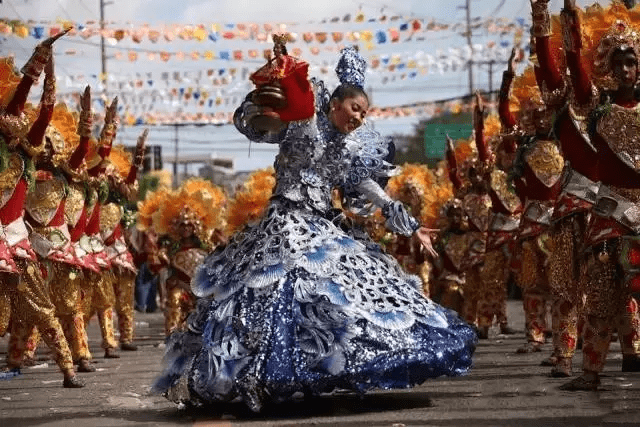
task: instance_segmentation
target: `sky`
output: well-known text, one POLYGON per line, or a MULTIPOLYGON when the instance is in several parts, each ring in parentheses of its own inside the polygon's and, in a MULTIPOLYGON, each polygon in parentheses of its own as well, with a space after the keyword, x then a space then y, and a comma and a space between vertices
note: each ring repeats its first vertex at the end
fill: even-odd
MULTIPOLYGON (((152 26, 250 22, 261 23, 287 23, 287 30, 300 34, 306 31, 358 31, 371 28, 371 23, 357 24, 353 22, 329 23, 332 17, 355 16, 360 10, 367 18, 400 16, 405 21, 415 18, 435 21, 452 25, 465 23, 465 0, 434 1, 430 0, 359 1, 353 0, 323 0, 319 1, 277 0, 248 1, 234 0, 107 0, 104 7, 105 19, 115 28, 137 28, 144 24, 152 26)), ((133 62, 112 59, 118 51, 126 53, 129 48, 180 50, 194 49, 193 42, 176 41, 164 45, 147 43, 136 44, 129 39, 107 47, 107 72, 110 76, 109 95, 116 93, 121 97, 122 108, 151 108, 168 111, 190 108, 175 101, 150 99, 148 93, 129 87, 119 90, 117 82, 130 78, 157 78, 163 72, 181 72, 186 76, 179 84, 188 86, 201 83, 201 73, 208 68, 220 70, 238 66, 227 61, 150 61, 143 59, 133 62)), ((431 68, 428 74, 411 79, 400 78, 398 73, 382 73, 370 71, 367 75, 367 88, 375 106, 395 106, 462 96, 469 92, 468 72, 450 64, 445 68, 431 68)), ((234 158, 236 170, 249 170, 265 167, 272 163, 278 147, 251 145, 231 125, 200 128, 181 128, 179 132, 179 153, 187 155, 211 155, 234 158)), ((56 43, 56 72, 60 94, 80 91, 87 83, 99 94, 102 88, 97 77, 101 70, 99 38, 65 37, 56 43), (64 54, 73 51, 74 55, 64 54)), ((0 18, 51 22, 65 20, 80 23, 100 20, 99 0, 4 0, 0 5, 0 18)), ((369 59, 387 55, 424 61, 429 58, 460 55, 467 42, 460 31, 427 32, 422 39, 396 44, 378 44, 362 53, 369 59)), ((530 20, 529 0, 470 0, 471 19, 505 18, 512 21, 521 17, 525 27, 530 20)), ((494 42, 491 54, 498 60, 505 59, 514 43, 514 34, 488 34, 480 29, 473 32, 473 43, 483 48, 494 42)), ((12 36, 0 40, 0 56, 14 55, 18 68, 29 57, 37 42, 32 36, 22 39, 12 36)), ((325 71, 333 69, 338 54, 334 52, 323 52, 316 57, 302 57, 311 63, 310 74, 324 79, 330 88, 338 83, 333 75, 325 71)), ((414 126, 425 116, 391 119, 371 119, 373 126, 383 134, 412 134, 414 126)), ((252 88, 243 72, 231 77, 228 86, 218 92, 231 103, 236 102, 252 88)), ((503 66, 498 65, 490 77, 487 67, 477 67, 474 71, 474 88, 485 90, 499 87, 503 66)), ((147 143, 162 145, 164 154, 173 155, 175 148, 174 128, 153 127, 147 143)), ((265 49, 271 45, 252 41, 218 40, 215 49, 265 49)), ((117 141, 132 146, 142 128, 122 126, 117 141)), ((249 70, 257 69, 264 61, 259 59, 245 59, 240 66, 249 70)), ((552 13, 559 13, 563 0, 551 0, 549 6, 552 13)), ((220 105, 219 110, 233 111, 234 105, 220 105)), ((577 0, 578 5, 584 6, 594 1, 577 0)))

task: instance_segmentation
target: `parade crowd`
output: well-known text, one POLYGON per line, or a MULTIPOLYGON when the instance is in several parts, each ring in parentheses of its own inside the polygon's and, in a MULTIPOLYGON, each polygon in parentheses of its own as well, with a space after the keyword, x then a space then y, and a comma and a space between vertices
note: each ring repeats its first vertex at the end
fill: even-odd
MULTIPOLYGON (((389 338, 389 346, 409 353, 408 341, 420 342, 414 351, 425 359, 434 327, 442 337, 441 342, 452 368, 398 380, 399 365, 388 366, 375 385, 386 388, 412 385, 432 376, 464 374, 475 345, 449 313, 456 312, 473 330, 475 339, 488 340, 494 323, 502 334, 513 334, 505 311, 508 288, 514 282, 522 292, 526 339, 517 353, 540 352, 549 336, 554 350, 542 362, 554 377, 573 377, 560 387, 566 390, 597 390, 613 336, 621 342, 623 372, 640 372, 640 313, 635 295, 640 289, 640 7, 629 9, 621 2, 581 9, 569 0, 557 16, 548 11, 548 0, 531 0, 532 22, 528 67, 517 73, 524 52, 515 47, 503 76, 496 112, 489 112, 480 93, 475 96, 473 135, 467 140, 447 141, 446 158, 434 169, 410 163, 391 171, 392 144, 347 126, 342 141, 333 95, 322 111, 319 85, 308 85, 305 64, 286 55, 285 41, 276 39, 274 70, 267 67, 251 78, 258 87, 275 87, 273 75, 297 78, 297 106, 311 106, 306 115, 320 117, 312 131, 302 125, 257 132, 256 110, 265 107, 256 96, 248 97, 236 114, 236 127, 251 140, 282 145, 275 167, 255 172, 231 195, 205 179, 188 179, 178 189, 158 188, 137 202, 138 180, 148 131, 141 134, 133 155, 113 143, 118 127, 117 98, 106 106, 103 123, 95 125, 89 87, 82 93, 78 112, 55 100, 54 43, 63 33, 42 42, 18 75, 10 58, 0 62, 0 335, 9 337, 4 379, 35 363, 35 352, 41 340, 49 347, 64 376, 63 387, 84 387, 76 372, 94 372, 85 325, 97 316, 105 358, 120 358, 118 350, 134 352, 134 283, 138 283, 137 309, 153 311, 158 300, 165 316, 168 366, 159 388, 168 393, 187 374, 192 401, 241 398, 258 411, 269 395, 285 399, 299 388, 275 379, 285 369, 266 361, 255 366, 246 354, 259 354, 268 361, 273 347, 288 355, 290 330, 250 312, 295 306, 296 339, 307 334, 305 344, 292 351, 303 391, 318 393, 337 387, 359 389, 370 367, 346 344, 348 317, 359 319, 357 335, 368 329, 373 341, 389 338), (358 177, 339 181, 330 175, 344 157, 331 152, 360 139, 371 145, 353 150, 358 177), (377 284, 381 294, 367 300, 371 288, 351 289, 338 275, 377 284), (31 87, 44 75, 43 93, 38 107, 26 103, 31 87), (424 300, 409 293, 405 300, 393 292, 417 281, 424 300), (378 203, 379 210, 364 208, 354 196, 356 189, 378 203), (305 153, 293 138, 314 142, 326 152, 305 153), (572 360, 578 348, 583 352, 581 374, 574 377, 572 360), (202 347, 215 355, 214 368, 198 358, 202 347), (268 289, 286 296, 288 303, 270 298, 268 289), (333 256, 338 273, 322 267, 333 256), (319 365, 332 376, 313 376, 319 365), (319 167, 297 165, 314 158, 319 167), (234 378, 237 389, 229 392, 228 377, 234 378), (115 339, 114 312, 120 341, 115 339), (285 293, 290 280, 294 290, 285 293)), ((354 91, 338 96, 339 103, 356 100, 357 108, 368 109, 367 96, 354 91)), ((301 110, 280 108, 279 118, 287 123, 298 121, 301 110)), ((361 343, 356 344, 375 354, 381 345, 361 343)), ((273 119, 272 108, 261 110, 265 121, 273 119)), ((416 371, 426 369, 416 361, 416 371)))

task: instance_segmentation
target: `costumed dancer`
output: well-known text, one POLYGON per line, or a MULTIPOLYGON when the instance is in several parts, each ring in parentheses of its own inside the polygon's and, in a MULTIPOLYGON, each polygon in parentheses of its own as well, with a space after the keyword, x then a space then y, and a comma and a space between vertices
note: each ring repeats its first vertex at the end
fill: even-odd
MULTIPOLYGON (((422 212, 432 200, 425 199, 430 196, 429 191, 434 186, 435 178, 432 173, 426 165, 418 165, 404 164, 400 174, 391 178, 387 185, 387 192, 390 197, 401 202, 407 206, 408 212, 426 226, 433 226, 433 224, 424 224, 422 212)), ((387 240, 385 247, 386 251, 397 259, 401 266, 410 274, 419 276, 423 282, 422 286, 425 296, 430 297, 430 285, 429 281, 430 271, 430 264, 427 259, 420 243, 417 239, 393 233, 387 240)))
MULTIPOLYGON (((461 315, 469 323, 477 327, 478 303, 483 284, 482 273, 482 266, 486 250, 486 244, 490 220, 492 203, 489 193, 489 176, 491 169, 488 149, 483 140, 480 145, 476 139, 477 157, 470 157, 463 164, 460 172, 454 162, 455 156, 448 154, 450 179, 454 184, 454 196, 462 200, 462 205, 467 224, 467 242, 468 248, 465 263, 465 282, 463 290, 464 295, 463 306, 461 315)), ((474 122, 475 133, 482 132, 480 123, 474 122)), ((452 144, 448 143, 450 153, 454 153, 452 144)))
MULTIPOLYGON (((38 162, 35 191, 27 198, 26 205, 29 221, 34 221, 34 228, 31 234, 32 244, 40 256, 47 273, 46 277, 51 298, 71 349, 73 359, 80 372, 92 372, 96 369, 90 364, 91 356, 82 311, 82 291, 80 285, 83 279, 81 268, 84 262, 81 256, 76 256, 76 236, 72 234, 79 222, 86 221, 83 217, 85 183, 87 179, 84 158, 88 150, 88 133, 91 125, 89 88, 81 95, 81 106, 80 123, 76 126, 75 118, 63 103, 55 106, 51 123, 45 136, 52 152, 48 153, 48 158, 38 162)), ((35 353, 35 345, 27 346, 30 355, 35 353)), ((37 333, 28 339, 37 345, 37 333)))
POLYGON ((180 189, 168 195, 153 217, 152 226, 159 238, 159 245, 164 254, 160 258, 167 261, 168 275, 166 282, 165 331, 167 336, 182 326, 195 307, 196 299, 191 291, 190 286, 196 268, 204 259, 209 250, 213 249, 215 230, 223 230, 225 226, 225 211, 226 197, 222 191, 209 182, 199 179, 193 179, 183 183, 180 189))
MULTIPOLYGON (((589 179, 573 170, 574 163, 579 168, 593 160, 594 152, 589 150, 589 144, 585 141, 574 120, 570 120, 570 112, 566 105, 570 90, 569 82, 564 78, 565 60, 561 47, 559 27, 552 31, 547 0, 532 1, 532 59, 537 83, 544 106, 539 108, 538 117, 531 118, 527 121, 540 123, 534 131, 538 140, 533 142, 524 135, 520 158, 517 175, 524 175, 525 182, 538 185, 535 198, 543 197, 554 204, 552 215, 552 226, 547 230, 552 248, 547 266, 549 285, 552 296, 552 312, 553 354, 541 364, 553 366, 551 375, 557 377, 571 376, 572 360, 578 340, 579 326, 579 308, 582 302, 576 291, 581 258, 579 251, 582 246, 585 221, 594 199, 589 200, 589 179), (562 161, 554 146, 558 144, 564 160, 564 169, 562 173, 558 170, 562 161), (557 117, 552 129, 548 131, 546 122, 553 121, 552 114, 557 117), (526 176, 527 168, 535 172, 536 181, 526 176), (555 134, 556 144, 552 145, 544 140, 550 139, 550 134, 555 134), (586 152, 577 155, 578 148, 586 152)), ((519 98, 529 98, 532 94, 522 93, 519 98)))
POLYGON ((441 210, 440 231, 435 246, 438 256, 434 262, 433 274, 434 290, 433 295, 440 305, 451 309, 462 314, 464 298, 463 290, 465 285, 465 261, 469 247, 469 242, 461 199, 453 198, 443 205, 441 210))
POLYGON ((563 100, 562 93, 557 96, 555 88, 553 93, 540 92, 556 82, 541 74, 538 69, 529 68, 515 81, 514 96, 519 103, 519 113, 517 117, 511 110, 510 96, 512 83, 515 75, 512 65, 503 75, 503 83, 500 94, 499 109, 501 120, 506 131, 517 141, 514 145, 517 149, 510 179, 524 205, 524 209, 519 228, 517 247, 518 255, 517 283, 522 289, 526 339, 525 345, 517 349, 518 353, 539 352, 546 339, 547 323, 547 304, 553 301, 549 280, 548 264, 551 251, 550 234, 551 217, 556 200, 560 190, 564 161, 556 144, 551 135, 553 114, 563 100), (560 101, 549 102, 551 95, 555 95, 560 101))
MULTIPOLYGON (((491 201, 491 209, 486 244, 486 251, 480 269, 481 286, 473 291, 477 300, 477 322, 479 338, 486 339, 495 317, 501 334, 513 334, 515 331, 509 327, 506 310, 507 304, 507 287, 510 274, 510 262, 514 249, 516 236, 522 210, 521 202, 509 184, 507 172, 513 164, 513 153, 511 141, 500 134, 492 135, 488 130, 488 126, 481 97, 477 92, 474 110, 475 139, 480 161, 487 165, 489 170, 487 179, 491 201), (490 141, 496 141, 496 155, 492 152, 490 141)), ((510 57, 510 68, 515 65, 515 50, 510 57)))
MULTIPOLYGON (((61 295, 69 295, 65 298, 57 298, 62 303, 56 306, 72 351, 74 362, 78 364, 78 372, 92 372, 96 369, 90 362, 92 358, 89 348, 84 320, 83 303, 84 293, 82 285, 85 279, 84 268, 98 268, 92 257, 88 255, 91 251, 84 242, 80 241, 88 219, 87 202, 89 195, 89 187, 85 159, 88 153, 92 122, 90 87, 87 87, 80 97, 81 109, 76 131, 79 141, 69 160, 61 165, 61 169, 64 173, 68 181, 64 215, 68 228, 70 241, 76 261, 75 265, 59 263, 57 273, 52 279, 51 288, 53 294, 57 293, 61 295)), ((61 118, 66 118, 64 113, 61 118)))
MULTIPOLYGON (((8 369, 19 369, 25 352, 24 343, 33 325, 39 330, 42 338, 54 354, 55 359, 64 376, 63 386, 69 388, 83 387, 84 383, 75 374, 71 352, 59 322, 55 315, 55 308, 50 299, 40 265, 32 248, 24 218, 24 207, 29 187, 35 184, 35 169, 32 162, 44 149, 44 133, 53 113, 53 103, 49 102, 55 93, 52 59, 52 43, 67 32, 63 32, 46 40, 37 46, 34 53, 22 70, 23 75, 8 103, 0 113, 0 130, 2 137, 3 190, 0 211, 0 222, 3 230, 0 247, 2 277, 0 291, 3 295, 3 301, 11 301, 11 324, 13 345, 8 356, 8 369), (30 89, 46 67, 46 73, 41 108, 32 126, 25 110, 25 103, 30 89), (17 339, 13 340, 14 333, 17 339)), ((3 319, 0 334, 5 333, 6 323, 3 319)))
POLYGON ((91 257, 94 262, 93 268, 85 268, 85 284, 83 304, 85 323, 88 323, 93 315, 97 315, 102 338, 101 347, 105 350, 104 358, 120 358, 117 350, 118 344, 115 338, 113 311, 115 304, 115 296, 110 273, 111 266, 100 230, 102 206, 107 203, 109 195, 109 179, 107 170, 111 165, 108 159, 117 128, 117 97, 106 108, 103 127, 98 142, 93 137, 90 141, 87 165, 90 183, 90 196, 86 199, 88 220, 80 240, 87 242, 86 246, 91 252, 87 256, 91 257))
MULTIPOLYGON (((640 128, 638 119, 640 112, 636 91, 639 71, 640 41, 637 30, 628 21, 618 20, 596 39, 597 47, 594 51, 583 50, 581 21, 574 1, 566 0, 561 14, 565 46, 565 53, 573 88, 571 107, 578 115, 588 116, 587 125, 589 140, 597 152, 594 180, 600 180, 595 202, 587 228, 585 242, 589 252, 583 267, 582 290, 585 295, 585 318, 582 375, 560 388, 567 390, 597 390, 608 352, 613 328, 617 328, 623 354, 623 371, 640 371, 639 343, 640 327, 637 302, 631 296, 633 280, 639 270, 633 253, 640 233, 639 203, 640 199, 640 176, 635 158, 640 157, 640 143, 637 139, 640 128), (584 55, 592 55, 588 64, 594 66, 590 73, 581 59, 584 55)), ((614 3, 610 8, 611 15, 626 14, 626 9, 621 3, 614 3)), ((595 38, 597 31, 590 29, 595 38)))
MULTIPOLYGON (((405 274, 393 257, 350 237, 333 221, 332 188, 339 187, 367 194, 388 218, 387 225, 394 231, 407 235, 417 232, 431 251, 429 231, 420 227, 399 202, 394 202, 373 179, 383 165, 381 159, 358 159, 344 155, 346 134, 356 137, 370 104, 363 90, 364 62, 353 48, 344 49, 337 68, 342 84, 332 98, 319 82, 309 87, 311 105, 298 105, 301 110, 311 107, 312 117, 272 127, 276 132, 259 131, 251 124, 264 110, 251 93, 234 115, 236 127, 253 141, 279 143, 280 151, 275 162, 276 186, 262 221, 235 234, 223 249, 211 253, 199 268, 191 286, 198 299, 196 311, 188 318, 188 328, 172 333, 167 342, 165 371, 155 384, 155 390, 167 392, 168 396, 195 404, 240 399, 254 411, 260 411, 267 402, 288 400, 297 392, 314 395, 340 388, 362 393, 373 388, 404 388, 437 376, 462 374, 469 368, 475 340, 475 332, 452 312, 423 297, 420 278, 405 274), (356 169, 354 164, 371 166, 356 169)), ((287 97, 287 87, 282 85, 285 99, 293 108, 308 98, 287 97)))
POLYGON ((126 206, 128 202, 133 200, 137 194, 137 175, 144 159, 145 142, 149 131, 145 130, 138 139, 133 162, 122 147, 113 147, 108 158, 111 164, 107 171, 109 178, 109 198, 106 204, 100 206, 100 230, 106 253, 111 269, 103 273, 112 284, 115 298, 115 310, 118 317, 118 324, 120 349, 126 351, 136 351, 137 347, 133 344, 134 330, 134 284, 137 271, 132 255, 128 248, 123 229, 127 229, 133 222, 132 215, 126 206))

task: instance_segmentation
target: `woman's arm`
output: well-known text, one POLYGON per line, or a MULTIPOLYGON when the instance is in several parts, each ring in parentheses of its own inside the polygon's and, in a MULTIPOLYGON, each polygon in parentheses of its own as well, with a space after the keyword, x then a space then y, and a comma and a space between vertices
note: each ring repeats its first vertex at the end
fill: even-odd
POLYGON ((508 68, 503 73, 498 103, 498 110, 501 123, 506 129, 511 130, 517 125, 517 120, 514 114, 510 110, 510 95, 511 87, 515 74, 515 58, 517 51, 515 47, 512 50, 508 63, 508 68))
POLYGON ((484 122, 485 108, 482 101, 481 95, 476 91, 476 102, 474 108, 474 125, 475 141, 478 153, 478 157, 481 162, 486 165, 492 162, 491 156, 492 156, 489 145, 485 139, 484 132, 484 122))
POLYGON ((581 32, 578 11, 575 5, 575 0, 564 0, 564 7, 561 12, 564 46, 566 59, 576 100, 579 105, 588 105, 592 103, 593 99, 593 87, 589 75, 584 68, 580 60, 582 47, 581 32))
POLYGON ((90 88, 88 85, 80 98, 81 111, 80 114, 77 133, 80 137, 80 141, 78 146, 71 156, 68 165, 70 170, 74 171, 80 167, 89 150, 89 140, 91 136, 92 119, 91 108, 91 101, 90 88))
POLYGON ((425 227, 421 227, 418 221, 408 213, 402 202, 394 201, 372 178, 363 179, 356 188, 375 205, 382 208, 382 212, 386 219, 386 227, 391 231, 409 237, 415 235, 429 255, 433 258, 437 258, 437 253, 433 248, 431 240, 431 233, 436 230, 429 229, 425 227))
POLYGON ((44 138, 46 129, 52 118, 56 100, 55 93, 55 75, 52 55, 50 55, 45 66, 45 75, 44 86, 40 104, 40 109, 36 119, 29 131, 27 137, 27 142, 29 145, 26 150, 30 151, 43 145, 44 138))
POLYGON ((446 155, 448 170, 449 178, 453 185, 455 192, 461 189, 463 184, 459 173, 455 151, 452 138, 446 135, 447 145, 446 155))
POLYGON ((549 0, 531 0, 532 14, 532 35, 534 39, 535 48, 539 69, 538 74, 540 78, 539 86, 541 91, 545 90, 549 92, 562 89, 564 84, 560 67, 556 58, 551 52, 550 40, 551 32, 551 21, 548 10, 548 4, 549 0))

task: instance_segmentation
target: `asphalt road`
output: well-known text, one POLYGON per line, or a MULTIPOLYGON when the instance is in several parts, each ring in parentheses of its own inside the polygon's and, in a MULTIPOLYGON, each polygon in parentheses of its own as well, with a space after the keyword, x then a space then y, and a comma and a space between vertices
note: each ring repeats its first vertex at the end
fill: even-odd
MULTIPOLYGON (((542 353, 516 354, 515 349, 524 343, 522 307, 520 301, 508 301, 511 323, 520 333, 504 337, 492 329, 489 339, 480 342, 474 360, 474 368, 466 377, 434 379, 410 390, 372 392, 361 398, 351 394, 340 394, 270 406, 260 415, 250 414, 242 405, 224 404, 197 410, 178 407, 162 397, 149 394, 149 386, 160 370, 163 350, 162 313, 136 314, 136 343, 140 347, 138 352, 121 352, 121 359, 103 359, 96 320, 89 325, 90 342, 97 372, 80 374, 88 384, 84 389, 63 389, 61 375, 43 347, 38 352, 39 365, 24 369, 19 376, 0 382, 0 427, 17 426, 97 427, 110 426, 306 426, 461 426, 465 427, 482 426, 640 426, 640 373, 622 373, 619 343, 613 343, 600 388, 598 392, 567 392, 557 389, 565 380, 548 377, 549 368, 540 366, 540 362, 550 354, 551 348, 548 343, 542 353)), ((5 365, 7 337, 0 339, 0 365, 5 365)), ((580 367, 581 358, 578 354, 573 366, 580 367)))

